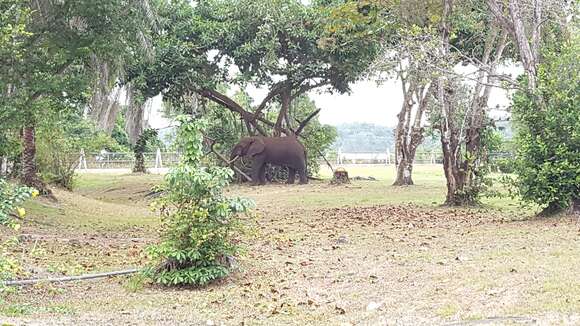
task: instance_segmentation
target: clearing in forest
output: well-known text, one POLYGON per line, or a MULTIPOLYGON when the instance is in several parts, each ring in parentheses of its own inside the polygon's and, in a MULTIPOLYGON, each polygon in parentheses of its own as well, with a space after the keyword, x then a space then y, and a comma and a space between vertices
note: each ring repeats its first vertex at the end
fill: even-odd
MULTIPOLYGON (((580 226, 577 220, 565 216, 547 219, 532 218, 534 212, 521 209, 506 199, 495 199, 476 209, 455 209, 438 207, 446 195, 440 166, 417 166, 415 173, 416 186, 392 188, 392 169, 387 167, 351 168, 350 175, 374 175, 379 181, 356 181, 346 186, 330 186, 327 181, 301 185, 269 185, 262 187, 232 186, 227 192, 253 198, 257 203, 256 218, 248 220, 251 230, 242 240, 247 252, 237 260, 239 271, 223 281, 201 289, 189 288, 169 289, 139 284, 132 276, 62 284, 43 284, 21 289, 5 296, 0 307, 0 321, 9 323, 70 324, 243 324, 260 325, 297 324, 386 324, 425 325, 480 321, 502 324, 580 324, 580 283, 577 278, 580 262, 580 226)), ((28 204, 29 216, 23 226, 22 247, 24 266, 32 277, 70 275, 130 268, 142 264, 141 250, 156 239, 157 216, 148 209, 150 187, 162 179, 157 175, 82 175, 76 192, 55 191, 60 203, 33 201, 28 204)))

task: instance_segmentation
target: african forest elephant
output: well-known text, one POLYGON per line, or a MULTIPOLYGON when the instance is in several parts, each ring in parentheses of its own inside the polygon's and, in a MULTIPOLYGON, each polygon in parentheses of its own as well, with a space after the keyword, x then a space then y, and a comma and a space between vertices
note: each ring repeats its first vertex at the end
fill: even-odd
POLYGON ((243 138, 233 147, 230 160, 233 160, 238 157, 248 156, 253 158, 252 169, 252 181, 253 185, 266 183, 265 172, 267 163, 288 167, 288 183, 293 185, 296 173, 299 174, 301 184, 307 183, 306 157, 305 147, 293 136, 283 137, 269 137, 256 136, 243 138))

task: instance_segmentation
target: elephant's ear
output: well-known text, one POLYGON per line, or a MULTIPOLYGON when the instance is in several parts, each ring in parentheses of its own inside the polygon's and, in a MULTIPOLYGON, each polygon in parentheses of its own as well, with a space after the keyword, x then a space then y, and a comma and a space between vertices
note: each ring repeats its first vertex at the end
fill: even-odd
POLYGON ((258 154, 264 151, 265 149, 265 144, 262 139, 256 138, 254 140, 249 147, 247 154, 249 156, 253 156, 258 154))

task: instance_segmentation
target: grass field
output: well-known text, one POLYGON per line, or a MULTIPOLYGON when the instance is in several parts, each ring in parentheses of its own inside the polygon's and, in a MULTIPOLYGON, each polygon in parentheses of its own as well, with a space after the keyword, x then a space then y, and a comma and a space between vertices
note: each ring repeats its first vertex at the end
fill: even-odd
MULTIPOLYGON (((580 225, 577 217, 563 216, 546 219, 534 217, 535 209, 524 209, 508 198, 485 200, 481 208, 459 209, 441 207, 445 194, 445 183, 440 166, 419 165, 414 172, 415 187, 392 187, 394 168, 381 166, 347 167, 351 176, 374 176, 378 181, 355 181, 348 185, 334 187, 323 181, 302 185, 230 186, 227 194, 251 197, 257 202, 256 218, 246 220, 250 230, 242 240, 247 252, 238 258, 239 270, 226 279, 203 289, 190 288, 168 289, 149 285, 141 286, 135 276, 61 284, 43 284, 4 293, 0 299, 0 322, 18 324, 31 323, 62 325, 106 324, 297 325, 431 325, 580 324, 580 225)), ((127 175, 85 174, 79 178, 75 192, 55 191, 60 202, 36 201, 28 204, 29 215, 22 229, 21 242, 15 252, 24 262, 24 278, 31 278, 116 270, 142 266, 142 248, 157 240, 158 216, 148 209, 147 192, 163 178, 158 175, 127 175)))

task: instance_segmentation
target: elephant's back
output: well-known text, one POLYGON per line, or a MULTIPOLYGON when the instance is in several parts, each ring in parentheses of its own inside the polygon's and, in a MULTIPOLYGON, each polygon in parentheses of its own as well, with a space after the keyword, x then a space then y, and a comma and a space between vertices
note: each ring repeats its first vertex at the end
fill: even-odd
POLYGON ((297 138, 293 136, 287 136, 285 137, 268 137, 264 138, 265 141, 270 143, 293 147, 294 146, 301 148, 304 148, 303 143, 299 142, 297 138))
POLYGON ((269 161, 276 164, 286 164, 291 163, 292 166, 298 168, 305 163, 305 147, 294 137, 268 137, 267 141, 271 144, 267 148, 269 161))

